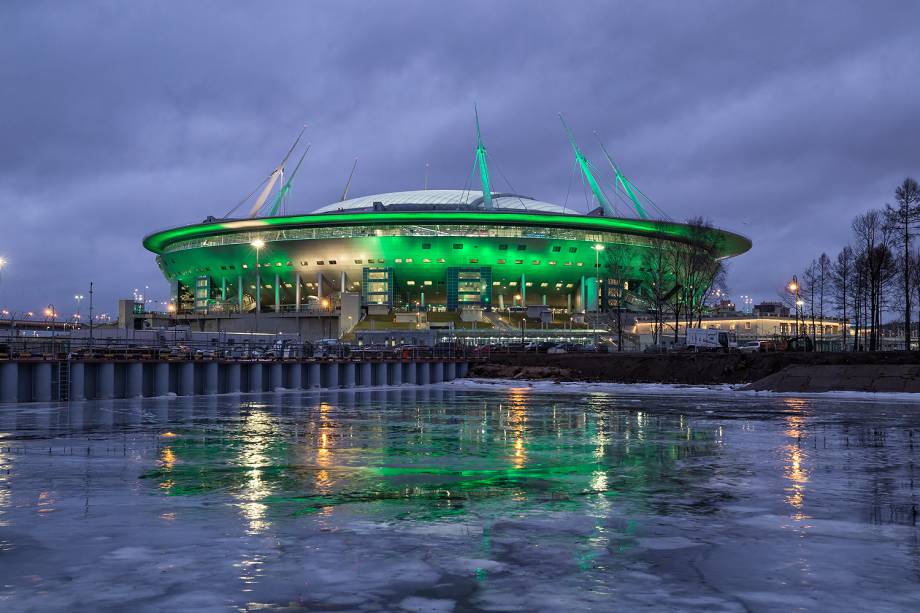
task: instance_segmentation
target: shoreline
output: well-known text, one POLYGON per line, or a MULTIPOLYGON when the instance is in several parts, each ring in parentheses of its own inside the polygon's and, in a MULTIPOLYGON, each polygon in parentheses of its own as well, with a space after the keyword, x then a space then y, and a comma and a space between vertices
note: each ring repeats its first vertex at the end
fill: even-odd
POLYGON ((535 393, 586 394, 610 394, 617 393, 625 395, 647 396, 651 395, 672 396, 680 395, 740 397, 753 399, 760 398, 805 398, 884 402, 899 401, 911 403, 920 403, 920 393, 912 392, 875 392, 844 390, 816 391, 777 391, 746 389, 749 384, 711 384, 627 383, 567 380, 557 381, 546 379, 510 379, 470 377, 456 380, 444 385, 474 390, 525 388, 535 393))

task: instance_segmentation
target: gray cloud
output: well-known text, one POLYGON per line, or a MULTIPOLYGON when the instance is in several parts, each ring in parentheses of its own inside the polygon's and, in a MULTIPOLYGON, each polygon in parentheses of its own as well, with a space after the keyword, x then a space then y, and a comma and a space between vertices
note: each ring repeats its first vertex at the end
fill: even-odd
MULTIPOLYGON (((919 8, 907 2, 694 2, 472 3, 423 2, 247 3, 4 3, 0 8, 0 135, 0 254, 10 260, 0 287, 0 304, 19 309, 64 303, 94 280, 106 305, 146 284, 163 297, 167 286, 139 240, 150 231, 225 213, 274 166, 300 125, 307 122, 313 147, 288 206, 308 211, 338 198, 355 155, 361 157, 352 195, 421 187, 426 162, 430 163, 432 187, 458 187, 467 183, 472 164, 472 104, 478 102, 488 148, 517 191, 555 202, 565 200, 573 162, 555 113, 563 111, 589 156, 602 161, 591 132, 597 130, 628 174, 675 219, 701 215, 752 237, 755 249, 731 264, 731 290, 767 298, 808 260, 847 241, 851 216, 869 207, 883 205, 902 176, 920 174, 920 151, 915 147, 919 8)), ((576 178, 568 203, 583 207, 584 198, 576 178)))

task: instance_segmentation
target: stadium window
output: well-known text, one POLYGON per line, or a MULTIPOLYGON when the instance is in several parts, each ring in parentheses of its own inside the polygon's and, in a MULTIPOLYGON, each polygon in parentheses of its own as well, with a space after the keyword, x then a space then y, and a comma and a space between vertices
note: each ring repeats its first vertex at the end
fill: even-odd
POLYGON ((275 265, 277 267, 281 267, 282 265, 282 263, 280 262, 276 262, 275 265))
POLYGON ((550 260, 552 261, 548 261, 548 264, 552 266, 555 266, 557 262, 550 260))
POLYGON ((526 245, 521 244, 517 245, 517 251, 522 251, 526 250, 526 245))
POLYGON ((556 245, 552 247, 552 252, 553 252, 557 253, 561 251, 561 246, 557 245, 556 245))
POLYGON ((244 269, 248 269, 248 265, 247 264, 243 264, 242 267, 244 269))
POLYGON ((324 265, 324 261, 316 261, 316 265, 324 265))
POLYGON ((433 281, 427 280, 423 282, 425 286, 431 286, 433 281))
POLYGON ((532 265, 540 265, 541 261, 539 260, 532 260, 532 265))
POLYGON ((226 265, 221 265, 221 270, 227 270, 227 269, 226 265))
POLYGON ((540 287, 548 287, 548 283, 546 282, 541 282, 540 285, 540 287))
POLYGON ((583 266, 583 262, 577 262, 576 266, 581 267, 583 266))
POLYGON ((405 261, 407 263, 413 263, 413 258, 406 258, 405 261))
POLYGON ((498 259, 497 262, 497 264, 505 264, 506 262, 506 260, 504 259, 498 259))
POLYGON ((510 287, 516 287, 518 283, 516 282, 518 281, 511 281, 509 284, 510 287))
POLYGON ((285 264, 285 266, 290 267, 292 266, 292 262, 291 261, 287 261, 285 264))
POLYGON ((475 264, 479 262, 478 258, 470 258, 468 263, 475 264))
POLYGON ((570 247, 568 250, 569 253, 576 253, 577 251, 577 247, 570 247))
POLYGON ((500 286, 501 284, 501 282, 499 281, 493 281, 492 285, 495 286, 500 286))
POLYGON ((377 258, 377 263, 381 264, 385 263, 385 259, 381 258, 379 258, 378 260, 377 258))
POLYGON ((519 259, 517 259, 516 261, 515 259, 515 264, 523 264, 523 260, 519 259))
POLYGON ((528 282, 525 283, 526 288, 527 287, 531 287, 533 286, 533 282, 528 281, 528 282))
POLYGON ((408 286, 413 286, 416 284, 414 280, 410 280, 406 282, 408 286))
POLYGON ((329 260, 329 264, 332 265, 336 265, 337 263, 337 261, 335 260, 329 260))
POLYGON ((422 245, 422 249, 429 249, 431 248, 431 244, 429 243, 423 243, 422 245))
POLYGON ((423 261, 423 263, 430 263, 431 261, 431 259, 429 258, 424 258, 423 261))
POLYGON ((234 265, 229 265, 229 267, 231 270, 235 270, 236 268, 236 266, 234 265))
POLYGON ((573 283, 567 283, 566 286, 568 288, 573 288, 573 283))
MULTIPOLYGON (((363 260, 357 259, 356 260, 355 258, 354 263, 359 265, 363 263, 363 260)), ((401 262, 401 260, 397 260, 397 263, 401 262)))
POLYGON ((463 244, 459 243, 455 243, 454 245, 453 243, 453 249, 458 250, 462 249, 463 248, 463 244))
POLYGON ((438 258, 437 261, 437 263, 444 263, 446 262, 445 258, 438 258))
POLYGON ((308 266, 308 262, 306 261, 300 261, 300 265, 303 266, 308 266))
POLYGON ((506 244, 500 244, 498 248, 501 251, 507 251, 508 249, 508 245, 506 244))
POLYGON ((565 262, 564 265, 565 266, 569 267, 572 266, 572 262, 568 261, 570 262, 565 262))

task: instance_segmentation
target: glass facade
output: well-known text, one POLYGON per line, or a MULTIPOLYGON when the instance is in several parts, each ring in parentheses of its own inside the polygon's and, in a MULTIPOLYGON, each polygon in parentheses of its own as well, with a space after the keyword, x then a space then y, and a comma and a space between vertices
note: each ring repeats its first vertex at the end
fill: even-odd
POLYGON ((254 240, 261 240, 267 243, 282 241, 337 239, 356 239, 378 237, 437 237, 494 238, 513 238, 555 240, 572 240, 585 242, 647 246, 652 244, 652 239, 620 233, 567 228, 516 226, 487 226, 479 225, 436 224, 430 225, 395 226, 330 226, 307 228, 296 228, 223 234, 217 236, 179 241, 170 244, 163 249, 164 254, 192 249, 251 244, 254 240))
POLYGON ((490 311, 492 307, 492 282, 491 267, 449 267, 447 271, 447 287, 446 306, 449 311, 455 311, 467 307, 481 308, 490 311))
POLYGON ((362 302, 365 306, 370 305, 384 305, 392 308, 394 300, 394 280, 393 267, 375 268, 364 267, 363 271, 362 296, 362 302))

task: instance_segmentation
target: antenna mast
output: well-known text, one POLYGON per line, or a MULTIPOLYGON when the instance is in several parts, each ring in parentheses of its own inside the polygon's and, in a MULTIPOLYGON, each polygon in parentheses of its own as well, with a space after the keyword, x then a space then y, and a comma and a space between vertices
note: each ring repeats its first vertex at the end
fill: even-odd
POLYGON ((340 201, 345 201, 347 198, 348 191, 354 175, 357 163, 359 162, 357 156, 354 160, 353 166, 352 168, 341 197, 340 201))

